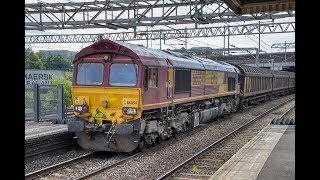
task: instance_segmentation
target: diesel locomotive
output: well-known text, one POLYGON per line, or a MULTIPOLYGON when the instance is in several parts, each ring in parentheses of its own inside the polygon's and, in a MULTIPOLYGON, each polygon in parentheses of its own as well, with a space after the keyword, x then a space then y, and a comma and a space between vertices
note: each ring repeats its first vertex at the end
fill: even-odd
POLYGON ((268 100, 275 96, 289 93, 294 91, 294 73, 281 72, 241 65, 235 65, 188 55, 171 51, 157 50, 142 46, 109 40, 101 40, 83 49, 75 56, 72 87, 72 99, 75 117, 68 121, 68 130, 75 133, 78 143, 83 149, 102 151, 130 152, 142 148, 146 145, 153 145, 186 130, 207 122, 219 116, 229 115, 240 110, 245 106, 256 101, 268 100))

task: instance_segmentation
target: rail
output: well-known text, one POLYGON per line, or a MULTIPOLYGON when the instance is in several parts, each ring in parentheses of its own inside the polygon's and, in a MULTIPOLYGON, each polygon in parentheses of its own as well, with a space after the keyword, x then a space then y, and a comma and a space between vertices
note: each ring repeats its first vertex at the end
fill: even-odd
POLYGON ((296 98, 293 98, 286 101, 266 111, 258 116, 257 116, 248 122, 244 124, 238 128, 231 132, 225 136, 219 139, 203 149, 199 151, 195 154, 186 160, 170 170, 166 172, 160 176, 155 179, 160 180, 167 178, 177 171, 179 169, 194 159, 200 155, 204 153, 211 148, 216 145, 225 140, 232 135, 246 127, 260 118, 261 118, 266 115, 270 112, 278 108, 291 101, 296 98))
POLYGON ((25 175, 25 180, 33 179, 38 177, 39 176, 44 175, 57 170, 62 168, 66 166, 69 166, 78 162, 88 157, 92 156, 97 152, 93 152, 86 154, 79 157, 68 160, 51 166, 41 169, 37 171, 32 172, 25 175))

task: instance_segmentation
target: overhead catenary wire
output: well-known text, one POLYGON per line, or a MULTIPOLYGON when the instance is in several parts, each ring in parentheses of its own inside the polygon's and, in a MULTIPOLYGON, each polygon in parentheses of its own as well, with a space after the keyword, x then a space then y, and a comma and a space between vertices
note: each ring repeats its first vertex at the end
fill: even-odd
MULTIPOLYGON (((259 41, 267 45, 267 47, 261 44, 260 45, 268 51, 271 51, 272 53, 272 49, 270 49, 269 44, 265 42, 262 40, 259 41)), ((245 36, 254 42, 258 44, 260 43, 258 42, 252 38, 245 34, 245 36)), ((221 23, 227 24, 225 25, 230 26, 229 22, 225 22, 221 20, 220 19, 221 23)), ((203 43, 208 45, 210 46, 214 46, 216 45, 214 45, 202 42, 200 43, 204 44, 203 43)), ((213 11, 215 11, 210 8, 210 6, 209 8, 207 4, 205 7, 206 8, 207 8, 213 11)), ((191 39, 187 39, 189 40, 198 42, 200 42, 196 40, 189 38, 191 39)), ((166 25, 166 27, 168 27, 172 29, 175 29, 171 27, 166 25)), ((238 15, 237 15, 232 11, 234 14, 236 16, 240 18, 238 15)), ((235 22, 234 22, 235 24, 240 25, 239 23, 235 22)), ((256 37, 257 37, 257 35, 253 35, 256 37)), ((150 28, 154 28, 154 29, 156 28, 152 27, 150 28)), ((220 6, 223 7, 223 6, 224 5, 220 6)), ((224 7, 225 9, 227 8, 225 7, 224 7)), ((220 47, 218 46, 216 46, 216 47, 220 47)), ((183 41, 185 40, 180 40, 183 41)))
MULTIPOLYGON (((260 44, 261 46, 268 50, 268 49, 272 52, 273 52, 271 48, 269 47, 270 45, 262 40, 260 40, 261 42, 267 45, 267 47, 264 46, 260 44)), ((260 43, 256 41, 251 38, 247 35, 245 33, 245 36, 256 43, 260 43)), ((229 26, 230 25, 225 23, 229 23, 230 22, 225 22, 220 20, 221 22, 225 24, 229 26)), ((233 14, 240 19, 239 15, 236 14, 232 11, 233 14)), ((215 11, 210 8, 211 7, 205 6, 207 8, 213 11, 215 11)), ((232 22, 238 25, 242 25, 236 22, 232 22)), ((253 34, 256 38, 258 38, 257 35, 253 34)), ((226 9, 229 7, 223 7, 226 9)))
MULTIPOLYGON (((218 4, 207 4, 202 8, 207 9, 208 9, 212 11, 216 11, 218 10, 213 10, 214 6, 218 4)), ((262 40, 259 42, 262 42, 261 47, 265 48, 268 51, 270 51, 270 48, 263 45, 264 44, 269 45, 269 44, 262 40)), ((200 43, 202 44, 206 44, 208 46, 218 47, 220 48, 222 46, 218 46, 211 44, 203 42, 200 43)), ((248 36, 250 35, 245 34, 245 36, 255 43, 260 43, 255 40, 252 38, 248 36)), ((224 4, 221 5, 220 4, 218 8, 223 8, 227 10, 230 8, 224 6, 227 6, 224 4)), ((225 22, 220 19, 216 19, 223 23, 227 25, 228 26, 230 26, 230 22, 225 22)), ((201 42, 191 38, 187 40, 197 42, 201 42)), ((233 12, 233 13, 235 16, 240 18, 240 16, 234 13, 232 10, 229 12, 233 12)), ((108 12, 105 12, 109 15, 113 15, 111 16, 114 17, 117 15, 114 15, 108 12)), ((39 2, 47 3, 49 2, 44 2, 40 0, 36 0, 39 2)), ((175 29, 171 27, 166 25, 165 26, 172 29, 175 29)), ((75 2, 70 0, 69 0, 65 0, 69 2, 75 2)), ((232 22, 239 25, 241 25, 240 24, 236 22, 232 22)), ((83 14, 86 12, 78 12, 83 14)), ((196 45, 194 46, 200 47, 202 47, 198 45, 196 45)), ((93 17, 93 16, 88 14, 88 16, 93 17)), ((194 45, 189 42, 188 44, 193 45, 194 45)), ((254 35, 254 37, 257 37, 257 35, 254 35)), ((153 27, 147 27, 150 28, 155 28, 153 27)), ((99 18, 97 17, 97 19, 101 19, 99 18)), ((272 48, 271 51, 272 53, 272 48)), ((181 40, 180 38, 179 40, 181 40)))
MULTIPOLYGON (((252 38, 245 34, 245 36, 256 43, 258 43, 258 44, 260 43, 256 41, 252 39, 252 38)), ((217 19, 228 26, 231 26, 228 24, 226 24, 230 22, 225 22, 219 19, 217 19)), ((234 15, 240 19, 240 17, 232 11, 234 15)), ((269 46, 270 45, 266 43, 262 40, 259 40, 262 42, 269 46)), ((213 10, 207 6, 204 6, 207 8, 213 11, 215 10, 213 10)), ((236 22, 232 22, 238 25, 240 25, 240 24, 236 22)), ((263 47, 267 49, 269 48, 269 47, 267 48, 266 47, 261 45, 263 47)), ((253 35, 256 37, 256 36, 254 33, 253 35)), ((270 49, 272 53, 272 49, 270 48, 270 49)))

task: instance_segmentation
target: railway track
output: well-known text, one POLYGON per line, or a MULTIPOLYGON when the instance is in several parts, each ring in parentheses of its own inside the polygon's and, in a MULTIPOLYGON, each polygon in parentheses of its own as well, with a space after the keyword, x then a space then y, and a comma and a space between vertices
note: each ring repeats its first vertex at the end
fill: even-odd
POLYGON ((174 141, 178 141, 182 139, 186 136, 192 135, 193 134, 198 132, 196 131, 201 131, 201 130, 204 126, 192 129, 180 134, 177 134, 176 137, 169 140, 161 143, 161 147, 160 145, 147 148, 145 151, 141 152, 135 154, 120 160, 114 163, 107 165, 103 166, 96 170, 85 174, 74 179, 77 180, 81 180, 89 178, 94 176, 105 170, 113 168, 122 164, 130 160, 137 158, 145 152, 145 154, 147 150, 148 152, 155 151, 158 149, 162 148, 164 146, 170 145, 170 143, 174 141))
MULTIPOLYGON (((25 175, 25 179, 31 179, 43 177, 49 179, 64 179, 68 178, 73 179, 86 179, 97 175, 103 171, 113 168, 130 160, 138 157, 143 153, 139 153, 131 156, 127 155, 120 154, 106 157, 95 158, 94 155, 89 155, 84 158, 81 157, 71 160, 71 162, 67 161, 58 164, 51 167, 46 168, 33 172, 29 173, 25 175)), ((173 141, 179 141, 179 138, 183 138, 183 135, 190 136, 194 133, 201 130, 204 126, 198 126, 198 127, 190 130, 184 133, 179 135, 175 138, 168 141, 163 142, 160 146, 156 146, 147 150, 148 151, 156 150, 157 148, 161 148, 169 144, 173 141)))
POLYGON ((34 179, 43 175, 48 174, 52 172, 56 171, 62 168, 70 166, 74 164, 90 157, 91 157, 96 154, 96 152, 92 152, 87 154, 86 154, 76 158, 71 159, 67 161, 61 162, 61 163, 50 166, 27 174, 25 174, 25 180, 34 179))
MULTIPOLYGON (((219 139, 196 153, 189 158, 165 173, 156 178, 157 180, 170 179, 207 179, 217 170, 234 154, 244 145, 254 137, 261 129, 259 128, 251 127, 257 120, 265 116, 271 112, 288 103, 292 101, 294 98, 278 105, 254 118, 248 122, 239 127, 225 136, 219 139)), ((292 110, 293 107, 281 115, 281 118, 285 116, 288 112, 292 110)))
MULTIPOLYGON (((89 158, 94 158, 95 155, 99 154, 99 152, 93 152, 82 156, 50 166, 27 174, 25 176, 25 180, 40 178, 49 176, 54 178, 49 178, 47 179, 63 178, 67 178, 71 177, 76 180, 85 179, 93 176, 101 172, 119 165, 128 161, 132 159, 136 158, 142 154, 142 152, 137 153, 132 155, 127 154, 123 155, 119 159, 114 161, 113 159, 110 160, 111 157, 118 156, 116 155, 109 155, 105 158, 97 158, 90 163, 90 166, 99 161, 99 163, 103 162, 103 164, 97 168, 93 169, 87 173, 82 173, 82 168, 84 169, 88 167, 80 164, 87 164, 88 166, 88 161, 85 160, 93 160, 89 158), (76 176, 71 175, 76 173, 76 176), (83 174, 80 177, 79 174, 83 174)), ((188 131, 183 134, 178 134, 176 138, 166 141, 161 144, 163 146, 170 144, 170 142, 174 141, 178 141, 179 139, 183 138, 183 135, 197 133, 195 132, 201 130, 201 127, 195 128, 188 131)), ((145 150, 147 151, 151 151, 162 147, 160 146, 153 146, 145 150)), ((103 156, 103 152, 101 152, 103 156)), ((121 152, 120 155, 121 156, 121 152)))
POLYGON ((25 141, 25 158, 37 155, 43 153, 62 148, 75 145, 77 144, 73 138, 73 133, 67 132, 62 132, 64 133, 55 134, 32 139, 28 140, 25 141))

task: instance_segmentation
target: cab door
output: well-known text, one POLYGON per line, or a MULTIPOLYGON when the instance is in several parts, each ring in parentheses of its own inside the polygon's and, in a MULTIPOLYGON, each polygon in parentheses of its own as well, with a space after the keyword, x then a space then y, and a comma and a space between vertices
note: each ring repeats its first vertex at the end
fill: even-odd
POLYGON ((173 102, 174 93, 173 91, 174 75, 174 71, 173 66, 170 60, 168 59, 166 59, 167 63, 169 67, 168 68, 167 81, 166 85, 167 89, 167 97, 168 101, 171 101, 171 106, 173 102))

